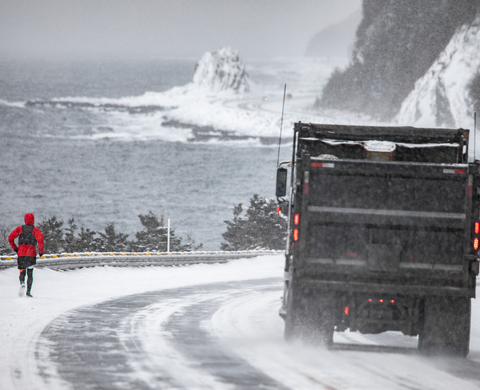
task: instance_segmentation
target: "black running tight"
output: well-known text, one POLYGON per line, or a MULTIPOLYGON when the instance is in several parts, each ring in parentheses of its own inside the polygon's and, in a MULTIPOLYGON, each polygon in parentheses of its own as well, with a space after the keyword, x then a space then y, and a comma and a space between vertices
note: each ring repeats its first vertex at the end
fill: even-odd
POLYGON ((27 292, 29 293, 31 290, 32 285, 33 281, 33 268, 29 268, 31 269, 24 269, 20 271, 20 277, 19 275, 20 283, 23 284, 25 283, 25 276, 28 275, 27 284, 27 292))

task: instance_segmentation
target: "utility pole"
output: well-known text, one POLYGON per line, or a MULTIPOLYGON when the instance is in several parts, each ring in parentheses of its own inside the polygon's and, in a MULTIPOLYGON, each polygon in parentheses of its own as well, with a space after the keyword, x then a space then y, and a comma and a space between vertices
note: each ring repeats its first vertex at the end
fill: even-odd
POLYGON ((168 226, 167 231, 167 253, 171 252, 170 251, 170 219, 168 219, 167 228, 168 226))

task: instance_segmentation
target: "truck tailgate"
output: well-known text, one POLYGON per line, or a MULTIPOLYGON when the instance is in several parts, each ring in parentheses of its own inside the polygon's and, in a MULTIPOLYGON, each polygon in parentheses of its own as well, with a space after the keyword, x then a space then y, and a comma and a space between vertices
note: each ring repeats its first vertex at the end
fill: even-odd
POLYGON ((388 162, 331 160, 310 159, 309 182, 305 196, 308 206, 307 234, 305 242, 305 265, 315 266, 325 272, 341 268, 345 272, 362 278, 362 274, 380 273, 391 276, 413 272, 426 277, 432 273, 444 273, 460 279, 466 270, 464 254, 468 247, 469 233, 466 229, 470 219, 468 203, 471 195, 469 184, 468 164, 427 164, 388 162))

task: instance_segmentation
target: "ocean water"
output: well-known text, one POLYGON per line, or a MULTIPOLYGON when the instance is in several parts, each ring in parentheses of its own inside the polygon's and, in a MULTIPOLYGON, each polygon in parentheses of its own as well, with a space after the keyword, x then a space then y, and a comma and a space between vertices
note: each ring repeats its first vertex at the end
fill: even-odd
MULTIPOLYGON (((38 219, 56 216, 63 220, 74 217, 78 225, 100 231, 112 221, 118 230, 131 235, 142 228, 137 215, 150 211, 170 219, 175 232, 184 237, 189 234, 206 249, 214 250, 219 248, 226 225, 223 221, 232 219, 233 204, 242 203, 246 206, 254 193, 273 198, 277 147, 241 142, 196 143, 168 141, 150 138, 123 140, 103 136, 97 139, 91 135, 108 133, 113 116, 118 126, 133 126, 129 119, 141 117, 155 129, 155 118, 150 111, 131 112, 123 107, 111 107, 100 110, 88 106, 44 104, 56 98, 77 97, 94 98, 118 98, 141 95, 147 91, 160 92, 191 82, 195 61, 153 60, 146 62, 99 62, 71 63, 37 62, 0 62, 0 225, 13 227, 22 223, 25 212, 33 212, 38 219)), ((282 148, 282 158, 288 158, 290 150, 282 148)))

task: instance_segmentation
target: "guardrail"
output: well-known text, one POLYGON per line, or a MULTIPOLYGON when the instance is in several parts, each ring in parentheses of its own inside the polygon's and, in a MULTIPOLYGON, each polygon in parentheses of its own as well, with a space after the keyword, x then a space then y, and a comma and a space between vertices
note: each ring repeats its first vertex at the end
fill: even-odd
MULTIPOLYGON (((171 266, 204 263, 223 263, 234 259, 261 256, 271 254, 281 254, 285 251, 265 250, 256 250, 252 251, 224 251, 180 252, 144 252, 140 253, 130 252, 76 253, 52 254, 47 254, 37 259, 36 267, 46 267, 56 269, 71 269, 106 265, 113 266, 147 266, 151 265, 162 266, 171 266)), ((17 266, 16 256, 0 256, 0 270, 17 266)))

